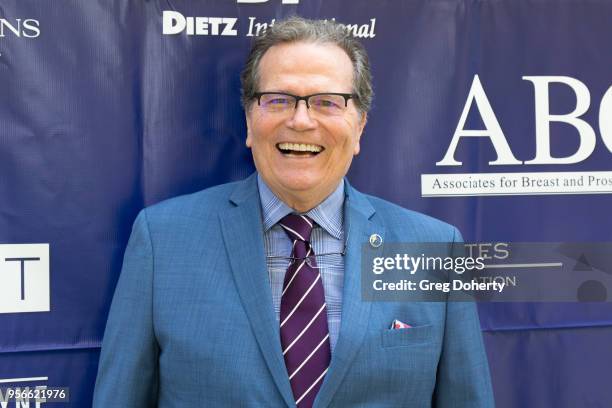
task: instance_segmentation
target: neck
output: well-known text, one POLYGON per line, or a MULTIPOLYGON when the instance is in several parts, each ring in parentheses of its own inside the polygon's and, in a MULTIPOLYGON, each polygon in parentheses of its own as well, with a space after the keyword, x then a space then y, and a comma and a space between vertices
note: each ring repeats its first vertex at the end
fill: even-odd
POLYGON ((295 193, 282 191, 276 191, 271 188, 274 193, 282 201, 297 212, 300 213, 304 213, 316 207, 328 197, 334 190, 328 191, 309 192, 306 194, 295 193))
POLYGON ((320 204, 334 192, 338 186, 340 182, 331 188, 302 191, 295 191, 287 190, 273 184, 266 182, 262 177, 262 180, 274 195, 292 209, 299 213, 304 213, 316 207, 320 204))

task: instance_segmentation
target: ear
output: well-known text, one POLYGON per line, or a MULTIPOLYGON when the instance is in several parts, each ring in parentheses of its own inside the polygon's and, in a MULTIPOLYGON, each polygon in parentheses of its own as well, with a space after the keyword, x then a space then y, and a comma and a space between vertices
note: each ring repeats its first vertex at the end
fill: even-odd
POLYGON ((367 122, 367 114, 368 113, 364 112, 359 114, 360 116, 358 126, 358 131, 356 143, 354 149, 354 155, 358 155, 360 151, 360 139, 364 129, 367 122))
POLYGON ((246 141, 245 143, 248 148, 252 148, 253 139, 252 141, 251 122, 252 122, 251 118, 251 114, 252 110, 249 108, 246 109, 245 116, 246 121, 247 133, 246 141))

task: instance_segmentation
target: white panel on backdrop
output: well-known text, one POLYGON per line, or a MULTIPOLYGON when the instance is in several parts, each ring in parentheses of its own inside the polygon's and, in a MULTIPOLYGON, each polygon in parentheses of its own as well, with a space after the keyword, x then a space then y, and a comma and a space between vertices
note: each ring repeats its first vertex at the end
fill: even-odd
POLYGON ((43 312, 50 311, 49 258, 49 244, 0 244, 0 313, 43 312))

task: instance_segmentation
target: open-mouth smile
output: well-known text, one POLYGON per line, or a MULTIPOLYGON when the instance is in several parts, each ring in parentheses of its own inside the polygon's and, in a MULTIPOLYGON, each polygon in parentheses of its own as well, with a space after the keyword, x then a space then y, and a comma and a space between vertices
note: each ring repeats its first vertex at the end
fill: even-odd
POLYGON ((283 142, 276 144, 277 149, 284 155, 288 156, 301 157, 313 157, 317 155, 323 151, 325 147, 318 145, 314 144, 294 143, 283 142))

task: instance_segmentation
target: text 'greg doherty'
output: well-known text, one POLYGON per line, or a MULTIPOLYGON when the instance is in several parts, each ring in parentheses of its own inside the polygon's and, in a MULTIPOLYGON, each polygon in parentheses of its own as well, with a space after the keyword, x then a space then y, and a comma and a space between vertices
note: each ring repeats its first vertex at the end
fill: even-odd
POLYGON ((489 291, 493 290, 501 293, 505 287, 505 283, 496 281, 488 282, 478 282, 476 279, 466 282, 456 279, 451 282, 433 282, 429 280, 423 280, 416 282, 409 280, 402 280, 398 282, 385 282, 381 280, 375 280, 373 283, 373 289, 376 291, 437 291, 448 293, 452 290, 455 291, 489 291))
POLYGON ((372 267, 373 274, 380 274, 390 270, 402 270, 414 274, 419 270, 453 271, 460 274, 470 270, 482 270, 485 266, 483 262, 485 258, 479 257, 475 258, 469 257, 452 257, 426 256, 422 254, 419 256, 413 256, 405 254, 397 254, 393 257, 377 257, 373 258, 372 267))

